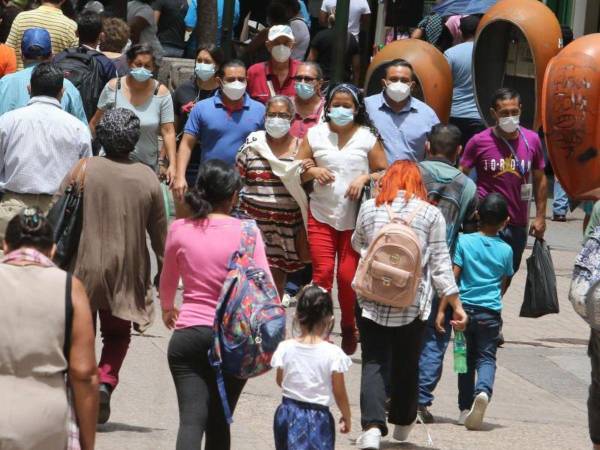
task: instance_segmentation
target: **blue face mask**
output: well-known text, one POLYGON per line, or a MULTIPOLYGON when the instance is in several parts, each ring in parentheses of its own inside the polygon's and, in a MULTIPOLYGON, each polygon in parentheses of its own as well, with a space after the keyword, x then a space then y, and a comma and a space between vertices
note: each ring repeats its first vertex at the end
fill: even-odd
POLYGON ((149 80, 153 75, 151 71, 145 68, 141 67, 139 68, 134 68, 130 70, 130 74, 135 80, 139 82, 143 82, 149 80))
POLYGON ((310 99, 311 98, 315 95, 315 89, 313 85, 306 83, 301 82, 297 82, 295 85, 295 89, 296 93, 301 99, 306 100, 310 99))
POLYGON ((214 64, 196 63, 195 68, 195 74, 201 81, 206 81, 213 77, 216 71, 214 64))
POLYGON ((330 109, 330 110, 328 115, 330 119, 335 125, 340 126, 344 126, 349 124, 354 121, 354 113, 352 109, 343 107, 334 107, 330 109))

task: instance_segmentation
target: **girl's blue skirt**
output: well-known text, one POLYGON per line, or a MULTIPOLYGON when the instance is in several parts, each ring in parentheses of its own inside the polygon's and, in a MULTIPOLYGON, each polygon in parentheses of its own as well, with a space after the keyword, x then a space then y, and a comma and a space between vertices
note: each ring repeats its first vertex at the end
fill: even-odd
POLYGON ((275 445, 277 450, 333 450, 335 446, 335 421, 327 406, 299 401, 284 397, 281 405, 277 408, 274 419, 274 429, 275 445))

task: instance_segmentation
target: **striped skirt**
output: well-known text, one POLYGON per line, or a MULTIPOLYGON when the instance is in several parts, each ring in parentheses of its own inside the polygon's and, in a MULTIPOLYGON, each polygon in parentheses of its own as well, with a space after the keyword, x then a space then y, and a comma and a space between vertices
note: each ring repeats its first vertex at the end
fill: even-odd
POLYGON ((335 446, 335 421, 328 407, 321 405, 299 401, 284 397, 281 404, 276 411, 274 421, 274 428, 275 446, 277 450, 333 450, 335 446))

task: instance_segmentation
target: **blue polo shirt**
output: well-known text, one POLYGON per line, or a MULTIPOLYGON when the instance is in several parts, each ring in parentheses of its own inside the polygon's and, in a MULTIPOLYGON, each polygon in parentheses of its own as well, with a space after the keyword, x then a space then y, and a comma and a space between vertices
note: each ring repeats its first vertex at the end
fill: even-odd
POLYGON ((234 111, 229 111, 222 102, 220 90, 215 95, 197 103, 192 110, 185 126, 184 133, 197 137, 201 151, 201 161, 212 159, 219 159, 233 166, 237 152, 250 133, 262 129, 264 124, 265 108, 263 104, 251 99, 248 94, 244 94, 244 102, 241 109, 234 111))
POLYGON ((398 160, 405 160, 422 161, 425 157, 425 143, 427 135, 435 124, 440 122, 434 110, 418 99, 411 97, 402 110, 397 113, 392 110, 388 104, 383 92, 370 96, 365 99, 366 108, 371 120, 381 136, 389 165, 398 160))
MULTIPOLYGON (((13 110, 27 105, 30 99, 28 88, 30 84, 31 76, 36 63, 22 70, 5 76, 0 79, 0 115, 13 110)), ((69 80, 64 79, 64 92, 61 101, 62 109, 80 120, 87 125, 88 122, 85 113, 81 96, 78 90, 69 80)))

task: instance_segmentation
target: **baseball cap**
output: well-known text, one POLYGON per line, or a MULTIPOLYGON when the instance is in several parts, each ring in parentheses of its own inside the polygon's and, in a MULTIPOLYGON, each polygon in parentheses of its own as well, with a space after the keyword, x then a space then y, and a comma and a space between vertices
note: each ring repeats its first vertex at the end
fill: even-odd
POLYGON ((294 36, 291 27, 287 25, 274 25, 270 27, 268 34, 268 40, 273 41, 279 37, 283 36, 286 37, 292 41, 295 41, 294 36))
POLYGON ((52 52, 51 37, 48 31, 43 28, 30 28, 24 32, 21 45, 21 51, 24 58, 33 58, 43 56, 50 56, 52 52))

